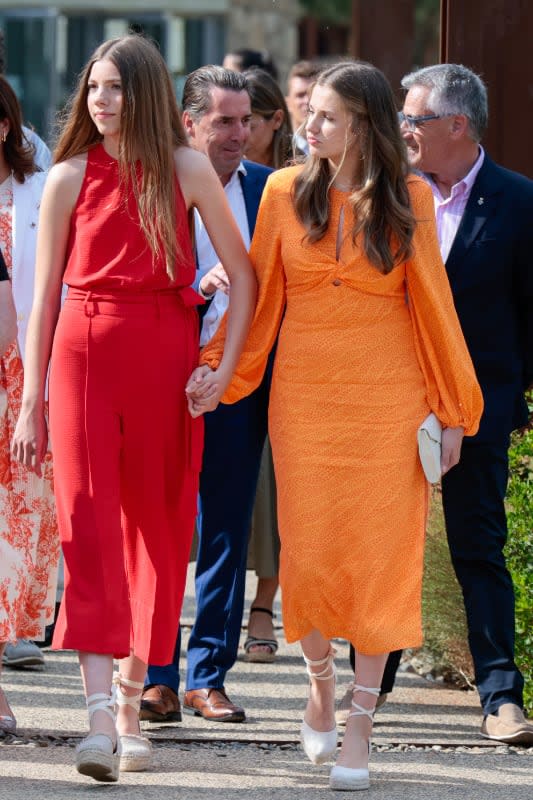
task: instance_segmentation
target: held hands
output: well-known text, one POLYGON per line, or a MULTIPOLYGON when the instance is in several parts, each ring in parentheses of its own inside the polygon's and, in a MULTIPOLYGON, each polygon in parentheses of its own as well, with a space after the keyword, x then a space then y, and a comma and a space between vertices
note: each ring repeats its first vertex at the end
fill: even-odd
POLYGON ((199 287, 204 294, 208 296, 212 295, 218 290, 220 290, 226 294, 229 294, 230 284, 229 279, 221 263, 219 262, 203 276, 199 283, 199 287))
POLYGON ((461 451, 462 442, 464 435, 464 427, 456 427, 454 428, 443 428, 442 433, 441 458, 441 467, 443 476, 446 473, 459 462, 461 451))
POLYGON ((199 417, 206 412, 214 410, 217 406, 225 390, 229 380, 220 370, 213 371, 208 365, 203 365, 196 368, 189 379, 185 390, 189 412, 193 418, 199 417))
POLYGON ((16 425, 11 450, 14 458, 40 477, 42 476, 41 466, 47 450, 48 440, 47 428, 44 413, 36 411, 26 412, 22 410, 16 425))

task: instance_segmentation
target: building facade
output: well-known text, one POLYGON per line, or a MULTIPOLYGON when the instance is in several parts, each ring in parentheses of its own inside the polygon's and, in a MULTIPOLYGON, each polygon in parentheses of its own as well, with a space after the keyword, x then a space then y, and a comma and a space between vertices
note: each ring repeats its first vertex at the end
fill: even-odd
POLYGON ((150 5, 144 0, 79 0, 59 0, 52 6, 42 0, 0 0, 0 26, 5 38, 5 74, 17 93, 23 107, 25 119, 49 142, 53 139, 55 120, 71 91, 82 67, 95 47, 106 39, 132 30, 146 33, 158 43, 174 78, 178 97, 186 74, 199 66, 209 63, 220 63, 228 48, 245 47, 270 50, 283 73, 297 57, 297 24, 300 11, 297 0, 209 0, 154 0, 150 5))

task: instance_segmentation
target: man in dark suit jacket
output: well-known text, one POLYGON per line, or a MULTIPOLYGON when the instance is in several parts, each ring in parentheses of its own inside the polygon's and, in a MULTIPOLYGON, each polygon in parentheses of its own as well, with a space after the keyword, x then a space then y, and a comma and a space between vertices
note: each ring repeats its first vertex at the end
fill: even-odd
MULTIPOLYGON (((508 477, 508 452, 510 432, 528 423, 528 410, 523 393, 533 384, 533 182, 492 162, 479 143, 487 123, 487 91, 479 77, 463 66, 446 64, 422 69, 405 77, 401 83, 407 92, 400 120, 411 166, 425 175, 433 191, 439 239, 461 325, 484 396, 484 411, 478 435, 464 440, 460 463, 442 478, 443 507, 452 562, 464 596, 470 648, 484 717, 481 730, 484 737, 515 744, 533 744, 533 723, 523 718, 523 679, 514 661, 514 592, 503 554, 507 531, 504 503, 508 477)), ((391 689, 390 674, 388 686, 382 685, 382 693, 391 689)))
MULTIPOLYGON (((187 676, 184 711, 221 722, 243 722, 245 710, 231 702, 224 689, 225 676, 236 660, 243 612, 248 538, 261 458, 266 435, 270 373, 268 369, 261 385, 248 397, 233 405, 220 404, 215 411, 205 416, 205 441, 200 486, 200 504, 196 577, 196 617, 188 645, 187 676)), ((246 79, 242 74, 216 66, 206 66, 195 71, 187 77, 183 94, 183 120, 191 145, 207 155, 219 176, 245 244, 249 247, 264 186, 271 169, 241 159, 248 138, 251 109, 246 79)), ((209 303, 202 320, 201 344, 205 344, 214 333, 227 306, 228 280, 201 221, 197 216, 195 224, 195 239, 198 269, 197 289, 209 303)), ((157 721, 181 719, 178 696, 180 639, 179 635, 173 664, 164 667, 150 666, 141 707, 141 718, 157 721)))

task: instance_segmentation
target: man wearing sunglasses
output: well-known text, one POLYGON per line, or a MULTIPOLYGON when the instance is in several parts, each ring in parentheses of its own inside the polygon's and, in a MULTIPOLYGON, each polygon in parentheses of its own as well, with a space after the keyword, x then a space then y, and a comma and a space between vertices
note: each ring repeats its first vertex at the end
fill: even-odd
MULTIPOLYGON (((487 124, 487 91, 479 76, 461 65, 443 64, 412 72, 401 81, 407 95, 399 119, 411 166, 425 176, 433 192, 441 253, 446 266, 458 314, 484 397, 484 411, 478 435, 464 440, 460 463, 442 478, 443 505, 451 559, 464 596, 470 648, 484 717, 480 733, 485 737, 513 744, 533 745, 533 723, 523 716, 523 678, 514 661, 514 592, 503 552, 507 534, 504 500, 508 476, 508 452, 510 432, 528 424, 528 410, 523 393, 533 384, 533 182, 494 163, 479 144, 487 124)), ((389 691, 392 683, 382 687, 382 693, 389 691)))

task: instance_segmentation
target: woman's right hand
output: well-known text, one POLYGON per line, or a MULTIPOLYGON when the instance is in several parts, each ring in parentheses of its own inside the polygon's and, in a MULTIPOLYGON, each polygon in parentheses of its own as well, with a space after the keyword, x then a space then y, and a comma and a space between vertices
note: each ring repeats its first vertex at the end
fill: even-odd
POLYGON ((42 410, 21 411, 16 425, 11 449, 13 457, 32 471, 40 478, 42 474, 41 467, 48 447, 48 432, 44 412, 42 410))
POLYGON ((462 443, 464 435, 464 427, 448 427, 442 429, 441 458, 441 465, 442 475, 446 474, 449 470, 459 463, 462 443))
POLYGON ((229 382, 229 377, 222 368, 214 371, 207 365, 202 365, 194 370, 185 389, 189 412, 193 418, 198 417, 207 412, 215 410, 229 382))
POLYGON ((219 262, 203 276, 199 283, 199 287, 204 294, 209 297, 215 294, 218 289, 228 296, 230 288, 228 276, 221 263, 219 262))

